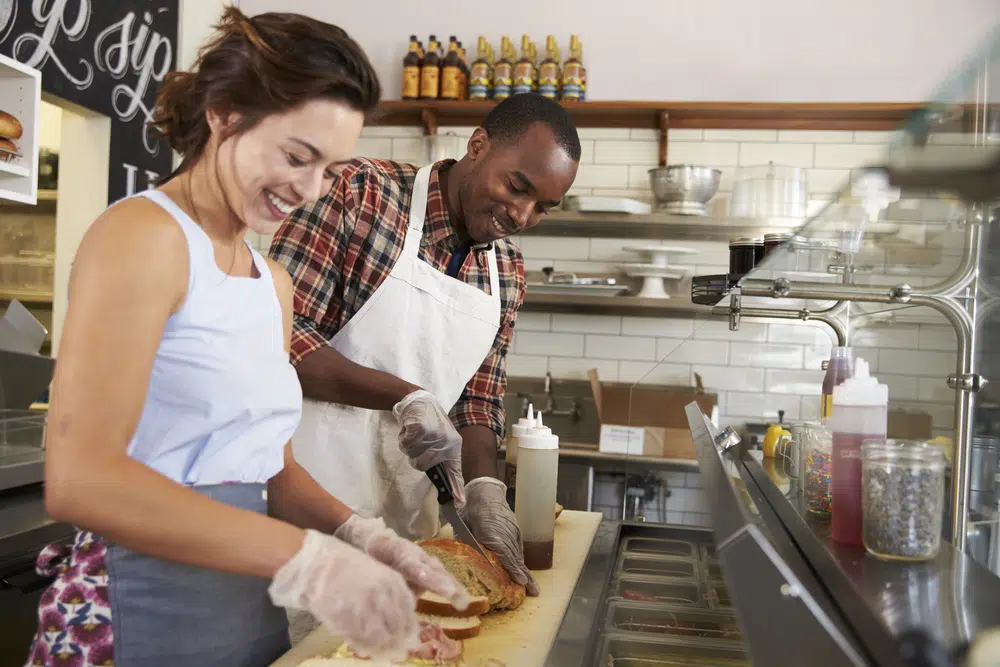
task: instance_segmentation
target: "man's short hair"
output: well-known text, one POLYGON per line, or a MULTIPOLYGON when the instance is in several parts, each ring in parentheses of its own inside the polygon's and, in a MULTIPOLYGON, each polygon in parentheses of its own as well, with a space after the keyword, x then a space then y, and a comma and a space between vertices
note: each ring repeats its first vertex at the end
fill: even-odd
POLYGON ((564 107, 557 102, 536 93, 520 93, 503 100, 493 108, 481 125, 491 140, 503 144, 516 141, 535 123, 543 123, 553 132, 557 143, 568 155, 571 159, 578 162, 581 156, 581 145, 577 130, 571 116, 564 107))

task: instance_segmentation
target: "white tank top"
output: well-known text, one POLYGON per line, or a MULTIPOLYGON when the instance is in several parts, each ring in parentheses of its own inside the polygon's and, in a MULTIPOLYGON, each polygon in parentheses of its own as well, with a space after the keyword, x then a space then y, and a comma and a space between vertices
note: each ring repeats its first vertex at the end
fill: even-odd
POLYGON ((250 247, 259 278, 227 276, 217 265, 211 241, 203 229, 165 194, 156 190, 140 193, 166 210, 177 222, 186 236, 190 265, 187 296, 180 310, 169 318, 154 361, 143 412, 128 449, 129 455, 176 481, 190 486, 229 482, 264 483, 283 468, 283 448, 294 432, 301 416, 302 394, 297 375, 284 348, 282 315, 271 273, 265 259, 250 247))

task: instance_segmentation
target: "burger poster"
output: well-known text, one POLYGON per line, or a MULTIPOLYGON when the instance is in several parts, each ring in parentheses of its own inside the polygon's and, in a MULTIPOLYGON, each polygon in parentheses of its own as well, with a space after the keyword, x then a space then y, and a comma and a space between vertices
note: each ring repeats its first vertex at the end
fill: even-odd
POLYGON ((41 71, 43 92, 109 117, 111 121, 110 169, 108 203, 155 185, 155 180, 171 171, 172 157, 168 146, 157 139, 148 125, 158 89, 166 73, 174 69, 179 15, 178 0, 0 0, 0 53, 41 71))

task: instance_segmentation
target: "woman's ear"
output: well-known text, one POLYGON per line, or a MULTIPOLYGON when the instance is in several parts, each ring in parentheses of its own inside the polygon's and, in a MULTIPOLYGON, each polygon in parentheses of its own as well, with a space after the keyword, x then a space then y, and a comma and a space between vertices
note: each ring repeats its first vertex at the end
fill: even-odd
POLYGON ((219 108, 210 108, 206 110, 206 119, 212 134, 219 136, 224 136, 228 130, 238 122, 240 115, 236 113, 223 110, 219 108))

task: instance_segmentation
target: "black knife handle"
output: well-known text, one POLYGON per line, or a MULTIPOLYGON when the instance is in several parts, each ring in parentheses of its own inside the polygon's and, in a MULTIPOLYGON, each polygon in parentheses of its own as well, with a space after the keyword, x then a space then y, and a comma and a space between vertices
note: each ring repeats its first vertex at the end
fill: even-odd
POLYGON ((444 471, 443 464, 438 464, 425 471, 438 493, 438 503, 443 504, 448 503, 453 501, 453 497, 444 471))

